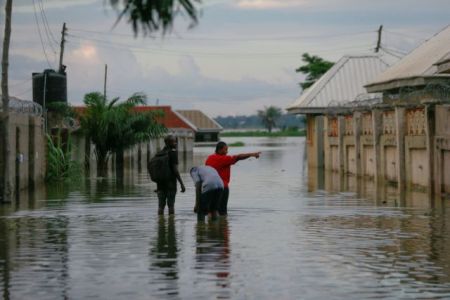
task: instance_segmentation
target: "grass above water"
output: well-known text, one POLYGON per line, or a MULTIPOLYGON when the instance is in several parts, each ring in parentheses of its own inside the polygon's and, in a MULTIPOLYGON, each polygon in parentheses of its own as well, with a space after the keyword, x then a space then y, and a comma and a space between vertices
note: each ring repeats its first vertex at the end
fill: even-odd
POLYGON ((241 147, 245 146, 245 143, 241 141, 239 141, 232 143, 228 144, 228 146, 235 147, 241 147))
POLYGON ((305 130, 290 130, 278 131, 269 133, 268 131, 259 130, 255 130, 253 131, 235 131, 223 132, 219 135, 222 137, 294 137, 305 136, 305 130))

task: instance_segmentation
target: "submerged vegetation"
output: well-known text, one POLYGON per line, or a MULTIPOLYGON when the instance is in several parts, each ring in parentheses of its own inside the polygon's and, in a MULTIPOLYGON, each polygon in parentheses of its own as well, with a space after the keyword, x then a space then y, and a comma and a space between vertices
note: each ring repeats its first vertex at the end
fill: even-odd
POLYGON ((97 161, 97 173, 99 177, 105 177, 107 172, 107 163, 111 154, 116 154, 116 170, 121 170, 123 166, 123 153, 125 149, 140 142, 148 141, 152 138, 161 137, 167 130, 163 125, 158 123, 157 119, 162 113, 153 111, 145 112, 138 112, 134 109, 136 106, 146 104, 146 96, 141 93, 136 93, 123 102, 119 102, 119 98, 115 98, 109 102, 100 92, 94 92, 85 95, 84 102, 86 106, 86 110, 80 115, 81 127, 85 134, 87 139, 92 141, 95 147, 94 151, 97 161))
POLYGON ((245 146, 245 143, 241 141, 236 141, 236 142, 228 144, 228 146, 235 147, 241 147, 245 146))
POLYGON ((47 166, 46 181, 57 182, 79 179, 82 172, 82 168, 79 162, 75 161, 71 159, 72 147, 70 136, 68 136, 66 141, 63 141, 61 131, 57 131, 59 132, 53 137, 47 134, 47 166))

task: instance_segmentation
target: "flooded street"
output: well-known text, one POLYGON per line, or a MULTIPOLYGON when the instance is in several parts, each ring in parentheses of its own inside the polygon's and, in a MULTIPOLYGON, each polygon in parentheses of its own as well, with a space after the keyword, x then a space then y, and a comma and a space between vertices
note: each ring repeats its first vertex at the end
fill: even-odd
POLYGON ((155 185, 149 181, 147 173, 133 172, 121 186, 112 181, 88 180, 76 185, 49 188, 46 192, 38 192, 19 208, 2 207, 0 222, 0 286, 4 299, 291 299, 450 299, 450 200, 434 207, 422 195, 411 195, 402 200, 391 195, 381 199, 372 196, 370 183, 361 184, 349 178, 343 185, 333 175, 326 175, 324 184, 317 183, 304 165, 304 138, 227 138, 227 142, 244 141, 245 147, 230 147, 230 154, 245 152, 262 151, 261 158, 239 161, 232 169, 228 218, 214 223, 198 224, 193 211, 195 190, 188 173, 189 167, 203 163, 207 155, 213 152, 213 147, 196 148, 193 156, 184 160, 180 157, 182 176, 187 188, 186 194, 177 193, 175 217, 158 217, 155 185))

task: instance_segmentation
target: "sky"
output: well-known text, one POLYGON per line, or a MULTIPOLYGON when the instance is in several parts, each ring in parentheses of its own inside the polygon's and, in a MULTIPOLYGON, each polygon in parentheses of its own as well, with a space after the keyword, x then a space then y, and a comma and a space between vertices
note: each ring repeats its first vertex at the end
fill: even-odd
MULTIPOLYGON (((172 30, 165 35, 156 32, 150 36, 134 35, 130 24, 123 20, 116 25, 117 12, 108 5, 108 0, 13 0, 13 8, 9 76, 10 95, 23 99, 32 100, 31 73, 58 68, 62 23, 66 22, 68 30, 63 63, 67 66, 68 100, 71 105, 82 105, 84 94, 94 91, 103 92, 105 63, 108 65, 107 84, 107 97, 124 99, 136 92, 144 92, 148 97, 148 105, 170 105, 174 109, 199 109, 211 116, 249 115, 271 105, 283 108, 294 102, 301 92, 298 83, 304 79, 303 75, 294 71, 302 64, 301 54, 307 52, 335 62, 345 54, 362 54, 373 53, 376 43, 378 26, 383 25, 382 43, 385 56, 402 56, 449 24, 450 1, 446 0, 250 0, 205 0, 198 6, 201 12, 198 24, 192 27, 186 16, 178 15, 172 30)), ((1 41, 3 37, 5 0, 0 0, 1 12, 0 17, 1 41)))

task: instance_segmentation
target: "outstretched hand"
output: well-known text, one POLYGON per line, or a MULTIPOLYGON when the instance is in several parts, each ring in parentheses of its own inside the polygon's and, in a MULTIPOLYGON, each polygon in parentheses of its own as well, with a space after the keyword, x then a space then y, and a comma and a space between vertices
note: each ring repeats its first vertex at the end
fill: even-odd
POLYGON ((254 157, 258 159, 260 156, 261 152, 255 152, 253 155, 254 157))

